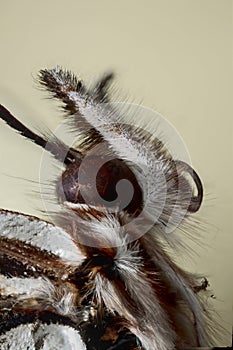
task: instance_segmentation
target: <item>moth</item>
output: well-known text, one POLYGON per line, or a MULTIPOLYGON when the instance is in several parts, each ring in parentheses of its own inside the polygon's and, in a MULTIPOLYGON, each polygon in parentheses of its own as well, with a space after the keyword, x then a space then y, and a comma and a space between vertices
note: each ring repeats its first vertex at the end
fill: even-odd
POLYGON ((213 339, 209 331, 211 327, 207 309, 202 299, 208 286, 207 280, 200 281, 199 277, 187 272, 175 263, 167 248, 170 239, 181 226, 200 209, 203 197, 203 186, 198 175, 189 164, 172 156, 163 142, 142 127, 136 126, 124 117, 130 111, 111 103, 109 91, 113 77, 112 73, 106 74, 89 88, 69 71, 57 67, 53 69, 44 69, 39 72, 39 83, 56 99, 61 101, 66 115, 65 119, 78 141, 71 147, 56 136, 40 135, 29 129, 13 116, 4 106, 0 106, 0 116, 9 126, 53 155, 54 159, 64 168, 54 187, 60 211, 48 213, 53 219, 48 222, 35 217, 2 209, 0 215, 0 349, 39 349, 116 350, 125 349, 164 350, 182 348, 211 346, 213 339))

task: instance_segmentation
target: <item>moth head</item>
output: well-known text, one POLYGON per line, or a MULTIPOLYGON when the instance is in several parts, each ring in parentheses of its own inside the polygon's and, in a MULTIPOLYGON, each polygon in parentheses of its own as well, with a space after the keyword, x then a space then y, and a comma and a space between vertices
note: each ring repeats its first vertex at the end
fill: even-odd
POLYGON ((78 136, 83 137, 80 152, 65 145, 62 140, 55 139, 51 142, 47 139, 34 133, 17 120, 5 107, 0 106, 0 116, 9 125, 26 137, 45 149, 67 167, 58 180, 56 190, 59 200, 63 203, 68 202, 70 209, 83 205, 106 209, 111 212, 122 211, 134 216, 146 213, 148 208, 149 215, 155 223, 160 223, 165 226, 168 222, 179 223, 187 214, 196 212, 202 203, 203 191, 201 180, 191 166, 184 162, 172 158, 165 149, 164 144, 155 138, 151 137, 149 130, 145 131, 135 126, 128 126, 121 114, 116 113, 115 107, 108 104, 109 98, 108 90, 113 74, 104 75, 92 88, 85 87, 81 80, 77 78, 70 72, 57 67, 50 70, 41 70, 39 74, 39 81, 49 92, 54 97, 62 102, 67 115, 67 123, 78 131, 78 136), (108 145, 101 150, 103 140, 108 145))

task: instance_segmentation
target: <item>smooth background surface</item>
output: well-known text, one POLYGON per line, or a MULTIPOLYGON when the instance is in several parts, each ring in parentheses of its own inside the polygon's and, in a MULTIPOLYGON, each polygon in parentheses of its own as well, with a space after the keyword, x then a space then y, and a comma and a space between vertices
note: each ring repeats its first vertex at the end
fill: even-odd
MULTIPOLYGON (((34 79, 39 69, 59 64, 81 74, 85 78, 97 77, 106 70, 113 69, 117 74, 117 84, 123 96, 134 102, 139 102, 160 112, 171 122, 183 137, 190 153, 193 165, 201 176, 205 186, 205 201, 199 216, 203 223, 198 226, 203 235, 205 243, 194 247, 196 253, 191 261, 184 256, 178 258, 184 267, 195 272, 203 272, 208 275, 216 298, 214 304, 228 333, 220 345, 226 346, 231 344, 232 304, 232 246, 233 242, 232 227, 232 107, 231 103, 232 95, 232 0, 212 0, 94 1, 24 1, 0 1, 0 93, 1 103, 6 105, 16 116, 29 126, 47 126, 52 130, 61 120, 61 114, 51 101, 44 99, 46 94, 36 89, 34 79)), ((40 149, 17 135, 0 121, 0 207, 40 215, 38 208, 42 208, 38 195, 32 194, 39 190, 37 186, 41 153, 40 149)))

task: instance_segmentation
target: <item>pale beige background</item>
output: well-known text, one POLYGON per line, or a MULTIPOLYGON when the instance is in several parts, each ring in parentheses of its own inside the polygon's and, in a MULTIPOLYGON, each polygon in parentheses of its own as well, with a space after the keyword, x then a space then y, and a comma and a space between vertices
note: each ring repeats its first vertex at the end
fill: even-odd
MULTIPOLYGON (((191 0, 111 1, 107 0, 91 1, 72 0, 64 1, 53 0, 47 1, 0 1, 0 101, 29 126, 43 124, 53 129, 60 121, 61 115, 50 101, 43 99, 45 95, 36 89, 32 78, 40 68, 49 67, 59 64, 89 78, 99 74, 107 69, 113 69, 118 73, 117 84, 123 92, 123 96, 128 96, 135 102, 140 102, 159 111, 177 128, 185 141, 192 158, 192 162, 204 181, 206 194, 205 203, 199 215, 204 221, 204 237, 208 246, 200 247, 193 261, 180 260, 186 267, 196 272, 203 271, 208 274, 216 297, 214 304, 220 314, 221 322, 228 331, 220 345, 230 345, 230 336, 232 317, 232 247, 233 241, 232 222, 232 104, 231 62, 232 58, 232 0, 191 0)), ((38 189, 35 184, 22 179, 38 181, 40 158, 41 153, 40 149, 17 135, 0 122, 0 207, 12 209, 39 215, 36 208, 41 208, 41 203, 29 193, 38 189)))

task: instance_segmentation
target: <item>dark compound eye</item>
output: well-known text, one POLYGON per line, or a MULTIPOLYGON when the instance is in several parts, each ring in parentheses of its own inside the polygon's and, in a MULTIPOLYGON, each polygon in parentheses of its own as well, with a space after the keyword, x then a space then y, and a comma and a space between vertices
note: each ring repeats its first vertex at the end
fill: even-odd
POLYGON ((116 158, 105 162, 102 166, 99 167, 100 156, 90 156, 85 158, 85 161, 78 160, 71 164, 69 164, 58 182, 57 191, 59 198, 63 201, 99 206, 104 206, 110 209, 119 208, 131 214, 137 215, 142 210, 143 198, 142 191, 134 174, 126 164, 121 160, 116 158), (122 188, 119 194, 118 192, 117 185, 121 183, 122 188), (127 180, 123 182, 120 180, 127 180))

